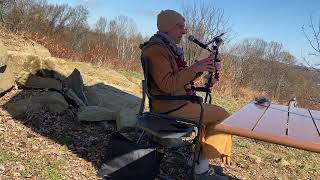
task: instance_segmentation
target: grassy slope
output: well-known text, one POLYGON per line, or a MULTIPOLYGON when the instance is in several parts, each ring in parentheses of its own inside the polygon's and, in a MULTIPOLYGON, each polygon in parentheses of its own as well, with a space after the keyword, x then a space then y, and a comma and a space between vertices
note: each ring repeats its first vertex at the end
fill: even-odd
MULTIPOLYGON (((50 180, 65 179, 98 179, 96 175, 96 168, 93 164, 73 153, 76 148, 72 146, 68 136, 58 140, 65 143, 57 143, 57 141, 42 136, 24 125, 21 121, 13 119, 2 110, 0 105, 0 179, 46 179, 50 180)), ((233 144, 232 163, 230 167, 225 167, 225 172, 230 176, 241 179, 319 179, 320 175, 320 155, 318 154, 295 149, 240 137, 233 137, 233 144)), ((219 105, 225 108, 231 113, 235 112, 247 102, 227 97, 220 97, 214 93, 214 102, 219 105)), ((125 71, 119 71, 130 80, 138 84, 142 78, 142 74, 132 73, 125 71)), ((11 97, 10 93, 1 99, 1 106, 6 99, 11 97)))

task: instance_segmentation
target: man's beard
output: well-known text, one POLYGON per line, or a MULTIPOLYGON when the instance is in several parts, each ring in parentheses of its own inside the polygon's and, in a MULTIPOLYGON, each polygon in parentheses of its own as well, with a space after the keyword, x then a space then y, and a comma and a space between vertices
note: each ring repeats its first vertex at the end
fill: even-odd
POLYGON ((176 44, 180 44, 181 40, 181 38, 174 38, 174 40, 176 44))

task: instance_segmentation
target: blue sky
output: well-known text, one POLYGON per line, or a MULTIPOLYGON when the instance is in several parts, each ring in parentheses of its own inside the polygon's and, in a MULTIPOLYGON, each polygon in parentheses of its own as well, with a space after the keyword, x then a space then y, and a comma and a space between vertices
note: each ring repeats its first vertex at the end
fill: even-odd
MULTIPOLYGON (((205 0, 203 1, 212 3, 218 8, 224 11, 224 16, 229 19, 229 24, 237 36, 231 41, 234 43, 245 38, 260 38, 269 41, 275 41, 283 44, 284 48, 299 59, 301 55, 308 58, 307 55, 311 50, 307 41, 302 32, 301 27, 309 23, 309 15, 313 13, 318 23, 320 16, 320 0, 310 0, 306 1, 298 0, 243 0, 239 1, 233 0, 205 0)), ((72 6, 83 4, 90 10, 89 24, 94 24, 99 17, 103 16, 110 20, 116 16, 121 15, 125 15, 132 18, 137 25, 139 31, 144 35, 150 36, 157 30, 156 25, 156 17, 157 13, 164 9, 173 9, 179 11, 184 3, 192 3, 196 0, 139 0, 52 0, 48 0, 49 3, 68 4, 72 6)))

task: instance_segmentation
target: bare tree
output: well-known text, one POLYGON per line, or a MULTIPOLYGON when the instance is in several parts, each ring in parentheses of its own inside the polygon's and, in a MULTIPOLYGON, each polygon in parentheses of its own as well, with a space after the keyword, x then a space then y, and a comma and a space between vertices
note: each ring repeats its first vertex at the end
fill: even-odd
POLYGON ((318 20, 318 24, 316 24, 314 23, 314 19, 312 15, 310 15, 310 23, 307 28, 304 26, 303 25, 302 30, 304 34, 310 45, 314 51, 311 55, 318 56, 320 56, 320 19, 318 20))
POLYGON ((130 51, 132 48, 133 43, 130 43, 130 39, 138 34, 136 25, 132 19, 126 16, 122 15, 115 17, 115 19, 111 20, 109 24, 109 33, 111 40, 115 46, 115 48, 117 52, 117 56, 120 60, 129 59, 132 52, 130 51))
POLYGON ((108 21, 107 23, 107 18, 103 17, 100 17, 96 23, 95 26, 95 32, 100 33, 105 33, 107 29, 108 21))
MULTIPOLYGON (((263 91, 271 95, 275 98, 285 97, 289 95, 288 89, 292 89, 292 84, 302 84, 303 81, 298 82, 293 80, 289 82, 290 76, 296 77, 296 75, 292 73, 295 61, 295 57, 288 52, 284 51, 282 44, 275 42, 267 42, 263 40, 259 39, 245 39, 230 50, 229 52, 232 56, 236 65, 235 72, 229 72, 229 74, 233 73, 237 74, 235 75, 233 80, 237 81, 240 85, 246 87, 250 87, 258 91, 263 91)), ((297 85, 292 93, 300 91, 297 85)))
POLYGON ((74 12, 73 8, 70 7, 66 4, 62 4, 64 5, 49 5, 46 9, 46 14, 48 21, 48 29, 52 31, 53 35, 55 35, 60 32, 63 31, 67 24, 70 20, 74 13, 74 12))
POLYGON ((3 19, 3 23, 4 21, 6 27, 13 31, 17 31, 19 29, 23 27, 23 14, 26 12, 24 8, 26 8, 30 2, 31 1, 26 0, 22 0, 20 1, 15 1, 9 2, 3 1, 3 5, 2 7, 4 8, 2 12, 3 19))
MULTIPOLYGON (((214 6, 214 5, 204 1, 198 1, 191 5, 183 5, 182 12, 186 20, 187 36, 192 35, 201 41, 207 42, 213 39, 213 37, 223 32, 231 32, 231 28, 228 25, 228 20, 224 16, 224 12, 214 6)), ((185 38, 182 43, 186 55, 186 59, 189 63, 193 60, 200 55, 201 51, 198 47, 191 43, 185 38)))
MULTIPOLYGON (((305 37, 308 41, 310 46, 313 50, 314 51, 309 54, 316 57, 320 57, 320 17, 316 23, 312 13, 309 17, 309 23, 307 26, 303 25, 302 28, 302 32, 303 32, 305 37)), ((319 67, 320 65, 320 60, 314 64, 310 63, 310 61, 309 61, 304 58, 304 60, 307 64, 308 66, 313 67, 319 67)))
POLYGON ((0 19, 3 24, 7 23, 6 22, 6 20, 5 19, 8 13, 16 3, 16 0, 0 0, 0 19))
POLYGON ((306 73, 310 73, 313 74, 310 78, 310 85, 307 91, 309 97, 307 97, 308 101, 320 103, 320 99, 319 94, 320 93, 319 88, 320 80, 319 76, 320 70, 320 40, 320 17, 317 21, 314 17, 313 14, 310 14, 309 19, 309 23, 307 26, 303 25, 302 28, 302 33, 303 31, 305 37, 309 43, 309 44, 312 49, 314 51, 308 54, 312 56, 310 57, 315 57, 314 61, 317 61, 313 63, 309 60, 305 58, 303 58, 304 62, 309 66, 306 73))

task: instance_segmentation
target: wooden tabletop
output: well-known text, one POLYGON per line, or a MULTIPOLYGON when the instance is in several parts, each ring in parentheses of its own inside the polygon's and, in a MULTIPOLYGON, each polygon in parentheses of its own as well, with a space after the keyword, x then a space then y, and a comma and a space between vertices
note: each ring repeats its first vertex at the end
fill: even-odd
POLYGON ((311 110, 300 108, 290 107, 282 105, 272 104, 268 106, 257 105, 254 101, 245 106, 225 120, 224 122, 216 126, 216 129, 222 132, 264 141, 287 146, 320 153, 320 111, 311 110))

